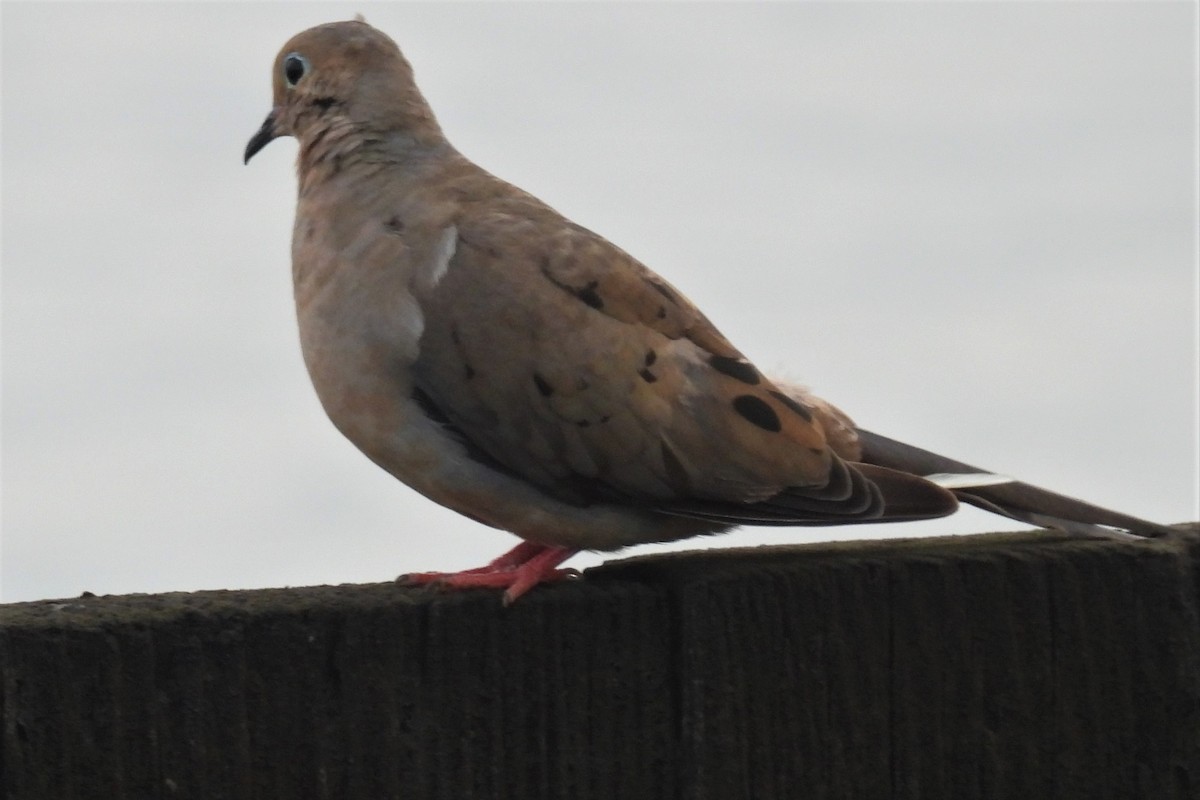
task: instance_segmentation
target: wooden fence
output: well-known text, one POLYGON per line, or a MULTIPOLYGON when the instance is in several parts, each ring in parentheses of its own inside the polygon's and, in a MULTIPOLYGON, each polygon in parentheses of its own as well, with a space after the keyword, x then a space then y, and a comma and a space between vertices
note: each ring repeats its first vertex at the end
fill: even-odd
POLYGON ((197 798, 215 799, 562 798, 969 800, 974 798, 1195 800, 1200 793, 1200 526, 1190 525, 1169 540, 1132 542, 1070 538, 1048 532, 689 553, 614 563, 588 571, 584 579, 536 590, 508 609, 489 592, 441 593, 386 584, 231 592, 93 597, 0 606, 0 785, 9 800, 197 798))

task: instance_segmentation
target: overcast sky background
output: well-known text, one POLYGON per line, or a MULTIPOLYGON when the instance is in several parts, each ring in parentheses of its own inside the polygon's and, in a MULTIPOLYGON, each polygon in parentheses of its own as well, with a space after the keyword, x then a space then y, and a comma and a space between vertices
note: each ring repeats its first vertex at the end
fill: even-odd
MULTIPOLYGON (((685 291, 760 366, 808 384, 871 429, 1058 490, 1165 523, 1196 519, 1195 4, 1187 3, 616 5, 3 4, 3 502, 2 599, 10 601, 71 595, 382 581, 407 571, 477 567, 515 542, 423 499, 363 458, 324 418, 301 363, 291 298, 289 255, 296 143, 279 139, 244 168, 241 151, 270 108, 270 65, 281 44, 300 29, 360 12, 399 42, 451 140, 468 156, 628 250, 685 291)), ((681 544, 683 548, 1020 528, 970 509, 944 521, 863 528, 753 530, 681 544)))

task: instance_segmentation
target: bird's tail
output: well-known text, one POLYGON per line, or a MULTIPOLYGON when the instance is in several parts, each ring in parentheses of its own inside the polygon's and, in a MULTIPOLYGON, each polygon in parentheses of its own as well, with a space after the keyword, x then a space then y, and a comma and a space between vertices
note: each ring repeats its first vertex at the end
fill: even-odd
POLYGON ((1040 527, 1051 527, 1070 532, 1083 533, 1110 532, 1115 529, 1143 537, 1160 537, 1172 532, 1168 527, 1100 507, 1008 478, 862 429, 858 429, 863 462, 922 476, 952 491, 959 500, 997 514, 1040 527))

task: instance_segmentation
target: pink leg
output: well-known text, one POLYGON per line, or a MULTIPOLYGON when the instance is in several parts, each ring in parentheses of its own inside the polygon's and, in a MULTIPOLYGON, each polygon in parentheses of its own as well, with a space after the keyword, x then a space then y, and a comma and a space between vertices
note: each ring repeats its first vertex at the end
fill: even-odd
POLYGON ((526 541, 522 542, 509 551, 490 562, 485 566, 464 571, 464 573, 473 574, 511 570, 532 559, 545 550, 547 546, 526 541))
POLYGON ((573 569, 558 569, 558 565, 577 553, 576 549, 523 542, 510 551, 494 560, 486 566, 454 573, 427 572, 406 575, 397 580, 406 585, 422 585, 433 584, 449 588, 505 588, 503 602, 507 606, 539 583, 559 580, 579 574, 573 569))

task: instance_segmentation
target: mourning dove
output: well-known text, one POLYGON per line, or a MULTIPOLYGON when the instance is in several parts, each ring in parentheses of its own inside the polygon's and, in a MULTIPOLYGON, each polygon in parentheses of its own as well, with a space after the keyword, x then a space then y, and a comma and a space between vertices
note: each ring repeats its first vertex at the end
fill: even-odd
POLYGON ((279 135, 297 138, 299 191, 292 250, 294 288, 304 360, 320 401, 335 426, 377 465, 434 501, 524 540, 515 549, 477 571, 408 575, 409 582, 504 589, 508 603, 540 582, 569 574, 558 565, 582 549, 603 551, 724 531, 735 525, 823 525, 932 518, 952 513, 960 499, 1022 521, 1085 531, 1104 525, 1143 535, 1161 535, 1163 527, 1054 494, 862 430, 835 407, 800 388, 770 379, 745 358, 682 293, 621 249, 472 163, 450 145, 415 83, 411 67, 392 40, 360 19, 312 27, 285 44, 272 66, 273 108, 244 151, 246 161, 279 135))

